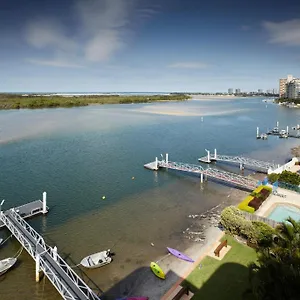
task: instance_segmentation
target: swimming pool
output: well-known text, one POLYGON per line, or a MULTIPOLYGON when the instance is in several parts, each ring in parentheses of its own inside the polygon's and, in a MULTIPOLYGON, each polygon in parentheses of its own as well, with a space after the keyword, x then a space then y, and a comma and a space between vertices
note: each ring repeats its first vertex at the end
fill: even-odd
POLYGON ((292 218, 297 221, 300 221, 300 208, 298 208, 294 206, 284 205, 279 205, 275 207, 275 208, 267 217, 278 222, 281 222, 285 220, 290 216, 292 218))

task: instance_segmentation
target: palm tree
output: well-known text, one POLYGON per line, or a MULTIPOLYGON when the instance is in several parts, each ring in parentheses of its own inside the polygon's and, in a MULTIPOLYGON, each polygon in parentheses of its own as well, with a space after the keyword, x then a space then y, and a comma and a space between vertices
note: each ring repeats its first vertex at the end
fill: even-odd
POLYGON ((300 222, 297 222, 291 218, 288 218, 286 222, 284 222, 277 227, 273 242, 270 247, 260 248, 258 251, 258 261, 249 266, 250 277, 249 277, 253 293, 257 299, 266 300, 294 300, 299 299, 300 291, 300 250, 300 222))

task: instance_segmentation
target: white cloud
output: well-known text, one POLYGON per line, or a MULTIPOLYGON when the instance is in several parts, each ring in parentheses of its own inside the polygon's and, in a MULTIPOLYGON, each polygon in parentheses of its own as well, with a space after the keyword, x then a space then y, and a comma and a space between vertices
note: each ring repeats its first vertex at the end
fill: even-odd
POLYGON ((45 49, 52 52, 54 58, 43 60, 45 65, 60 66, 72 66, 73 59, 82 63, 106 62, 116 53, 126 46, 132 35, 132 26, 135 21, 139 19, 144 19, 154 14, 153 8, 141 7, 141 3, 136 0, 74 0, 74 7, 73 16, 77 23, 73 30, 68 29, 60 24, 59 20, 51 20, 39 19, 29 23, 26 30, 26 41, 32 46, 40 50, 45 49), (72 61, 68 58, 71 57, 72 61))
POLYGON ((300 45, 300 19, 292 19, 294 20, 290 20, 282 22, 263 22, 263 26, 268 32, 270 36, 269 42, 271 43, 275 43, 282 44, 290 46, 295 46, 300 45))
POLYGON ((55 60, 57 59, 49 60, 41 60, 31 59, 27 59, 27 62, 39 65, 42 65, 56 67, 73 68, 81 68, 84 66, 62 60, 55 60))
POLYGON ((177 68, 194 69, 204 69, 208 67, 209 67, 209 65, 204 63, 198 62, 178 62, 180 63, 175 63, 168 66, 171 68, 177 68))

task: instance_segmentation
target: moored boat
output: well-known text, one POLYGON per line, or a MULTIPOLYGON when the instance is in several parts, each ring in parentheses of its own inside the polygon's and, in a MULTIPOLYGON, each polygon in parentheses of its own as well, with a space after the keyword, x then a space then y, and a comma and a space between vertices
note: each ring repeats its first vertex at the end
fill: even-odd
POLYGON ((189 262, 193 262, 195 261, 186 255, 175 249, 167 247, 168 251, 173 255, 176 257, 189 262))
POLYGON ((112 260, 111 256, 110 258, 111 253, 109 248, 108 250, 93 254, 90 255, 82 259, 83 260, 79 263, 83 266, 87 268, 97 268, 105 265, 110 263, 112 260))
POLYGON ((6 258, 8 259, 4 259, 0 261, 0 275, 3 275, 5 273, 16 263, 17 259, 18 258, 6 258))

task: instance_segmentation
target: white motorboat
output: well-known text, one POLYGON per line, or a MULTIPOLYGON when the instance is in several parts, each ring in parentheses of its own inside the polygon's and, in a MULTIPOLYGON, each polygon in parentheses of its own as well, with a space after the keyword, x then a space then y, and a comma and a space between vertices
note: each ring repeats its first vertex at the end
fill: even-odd
POLYGON ((16 263, 17 259, 18 258, 6 258, 8 259, 4 259, 0 261, 0 275, 2 275, 6 272, 16 263))
POLYGON ((83 260, 79 263, 83 266, 87 268, 97 268, 105 265, 110 263, 112 260, 111 256, 110 258, 111 253, 109 248, 108 250, 93 254, 90 255, 82 259, 83 260))

